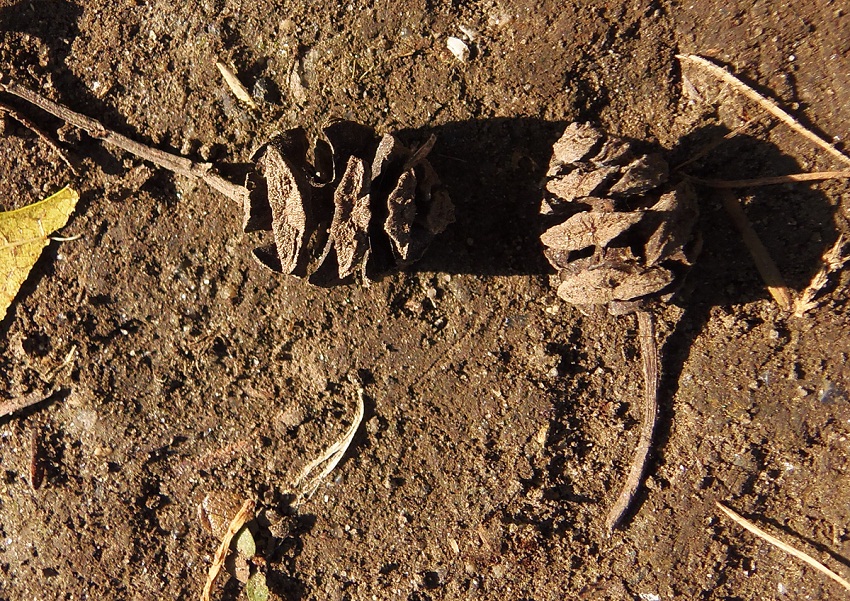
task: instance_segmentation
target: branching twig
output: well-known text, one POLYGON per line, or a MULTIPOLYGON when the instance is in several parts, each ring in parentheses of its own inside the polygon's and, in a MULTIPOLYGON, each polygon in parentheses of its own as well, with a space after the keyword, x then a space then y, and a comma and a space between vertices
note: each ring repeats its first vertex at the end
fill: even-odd
POLYGON ((659 371, 657 346, 653 315, 649 311, 639 310, 637 314, 644 380, 644 412, 639 441, 630 468, 628 476, 617 500, 609 512, 606 523, 609 530, 616 528, 628 511, 641 484, 653 439, 657 416, 657 404, 659 371))
POLYGON ((800 182, 815 181, 821 181, 835 179, 850 179, 850 170, 843 170, 841 171, 834 171, 803 173, 742 180, 730 180, 702 179, 687 175, 687 178, 695 183, 709 187, 716 188, 731 188, 754 187, 800 182))
POLYGON ((676 55, 678 59, 694 63, 754 101, 782 122, 799 134, 825 150, 846 164, 850 165, 850 158, 841 152, 828 142, 805 127, 775 103, 741 81, 725 69, 700 56, 694 55, 676 55))
POLYGON ((78 167, 76 160, 72 161, 69 155, 45 132, 29 119, 19 113, 12 107, 0 102, 0 111, 4 112, 25 127, 34 133, 52 149, 66 164, 75 175, 78 174, 78 167))
POLYGON ((213 171, 211 163, 197 163, 186 158, 166 152, 135 141, 107 128, 97 121, 50 100, 35 92, 21 86, 0 73, 0 90, 15 95, 48 112, 70 124, 83 130, 93 137, 113 145, 175 173, 189 177, 200 179, 214 189, 230 199, 242 204, 248 193, 245 187, 231 183, 213 171))
POLYGON ((784 542, 762 530, 735 512, 716 501, 716 506, 734 521, 752 533, 791 555, 803 561, 814 568, 838 583, 847 590, 850 591, 850 581, 843 578, 807 554, 784 542))
POLYGON ((783 311, 790 311, 793 301, 791 293, 779 270, 747 218, 737 198, 729 190, 720 190, 719 193, 724 207, 740 234, 751 255, 762 278, 766 284, 770 293, 783 311))
POLYGON ((212 563, 209 570, 207 579, 201 595, 201 601, 210 601, 210 593, 215 580, 224 563, 233 537, 242 527, 245 523, 251 519, 255 502, 249 499, 244 501, 241 507, 231 522, 216 552, 212 563))

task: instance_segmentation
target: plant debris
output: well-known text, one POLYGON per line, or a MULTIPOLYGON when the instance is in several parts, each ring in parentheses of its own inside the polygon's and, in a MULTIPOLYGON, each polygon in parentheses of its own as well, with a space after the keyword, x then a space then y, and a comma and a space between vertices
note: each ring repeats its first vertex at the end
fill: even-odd
POLYGON ((323 129, 323 139, 316 141, 311 153, 305 131, 300 128, 288 130, 262 145, 253 155, 254 169, 249 173, 244 186, 231 183, 214 171, 211 163, 200 163, 141 144, 110 130, 94 120, 51 101, 7 79, 0 79, 0 88, 26 100, 98 138, 180 175, 199 179, 245 208, 244 231, 270 231, 273 237, 254 252, 260 262, 274 271, 310 278, 311 284, 332 285, 360 272, 365 283, 378 274, 413 263, 422 256, 433 238, 454 221, 454 206, 427 157, 436 140, 433 136, 416 149, 409 149, 389 133, 380 138, 372 128, 349 121, 337 120, 323 129))
POLYGON ((10 399, 0 401, 0 417, 4 417, 27 408, 48 400, 54 396, 59 389, 55 388, 47 392, 36 391, 10 399))
POLYGON ((362 422, 365 413, 364 400, 364 392, 361 388, 357 390, 357 404, 355 416, 347 431, 337 441, 332 444, 318 457, 304 467, 295 482, 294 487, 296 492, 292 507, 296 509, 310 498, 318 488, 321 483, 333 470, 345 454, 362 422))
POLYGON ((838 583, 847 590, 850 591, 850 581, 843 578, 806 553, 799 550, 762 530, 732 510, 720 503, 716 502, 717 507, 726 515, 731 519, 752 533, 789 554, 805 562, 838 583))
POLYGON ((828 285, 830 276, 844 267, 850 258, 846 248, 847 241, 843 233, 831 248, 823 254, 821 267, 813 277, 810 283, 797 299, 794 305, 794 315, 801 318, 809 311, 816 308, 822 303, 823 299, 820 294, 828 285))
POLYGON ((574 305, 605 305, 613 315, 630 313, 657 300, 668 301, 699 251, 699 239, 693 233, 698 213, 694 192, 687 183, 661 189, 668 177, 667 163, 657 154, 637 155, 628 141, 605 133, 593 126, 573 123, 555 145, 546 180, 546 195, 540 212, 558 222, 540 235, 547 259, 558 272, 553 281, 561 298, 574 305))
POLYGON ((210 601, 210 595, 212 587, 226 559, 231 542, 234 536, 241 530, 245 523, 253 519, 253 510, 256 502, 249 499, 244 501, 229 524, 228 527, 222 537, 221 543, 216 552, 212 563, 209 569, 208 576, 201 595, 201 601, 210 601))
POLYGON ((726 211, 742 238, 752 257, 758 271, 772 296, 782 311, 788 311, 792 308, 793 296, 778 268, 747 217, 739 200, 729 190, 719 189, 718 194, 726 211))
POLYGON ((238 78, 235 72, 227 65, 221 61, 217 61, 216 66, 221 74, 225 82, 237 99, 248 105, 252 109, 258 109, 256 104, 248 91, 238 78))
POLYGON ((837 149, 833 145, 802 125, 775 102, 759 93, 723 68, 708 60, 698 55, 675 55, 680 62, 693 64, 729 85, 756 103, 787 126, 808 140, 825 150, 835 158, 846 164, 850 165, 850 158, 837 149))
POLYGON ((667 186, 668 165, 659 154, 638 154, 630 141, 606 133, 588 124, 572 123, 555 144, 547 175, 541 213, 554 222, 541 236, 547 259, 558 270, 552 281, 561 299, 578 306, 604 305, 614 315, 637 313, 644 378, 644 414, 639 442, 625 484, 606 521, 609 530, 615 528, 627 513, 640 485, 651 446, 657 417, 658 353, 651 307, 671 298, 700 249, 700 240, 694 231, 698 211, 694 194, 689 185, 667 186))
POLYGON ((244 228, 246 232, 261 230, 272 231, 272 243, 256 249, 255 255, 262 264, 275 271, 309 277, 311 282, 324 285, 339 282, 358 272, 367 283, 371 275, 385 272, 393 266, 406 266, 420 258, 434 237, 455 219, 453 205, 426 157, 436 139, 432 137, 416 150, 409 149, 388 133, 379 139, 371 128, 348 121, 338 121, 323 129, 324 138, 317 141, 312 153, 314 164, 308 163, 306 135, 302 129, 288 130, 261 147, 253 156, 260 178, 247 181, 251 192, 245 207, 244 228))
POLYGON ((34 265, 49 242, 51 234, 65 225, 73 212, 80 195, 68 186, 44 200, 15 210, 0 213, 0 276, 5 281, 0 287, 0 321, 5 317, 7 310, 34 265))

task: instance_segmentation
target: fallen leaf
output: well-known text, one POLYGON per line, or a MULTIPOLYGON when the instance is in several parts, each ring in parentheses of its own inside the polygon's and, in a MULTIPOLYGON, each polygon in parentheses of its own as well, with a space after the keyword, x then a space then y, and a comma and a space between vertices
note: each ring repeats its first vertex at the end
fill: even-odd
POLYGON ((79 198, 79 194, 68 186, 42 201, 9 212, 0 212, 0 279, 5 280, 0 286, 0 320, 4 319, 8 308, 49 240, 51 234, 65 225, 74 209, 79 198))

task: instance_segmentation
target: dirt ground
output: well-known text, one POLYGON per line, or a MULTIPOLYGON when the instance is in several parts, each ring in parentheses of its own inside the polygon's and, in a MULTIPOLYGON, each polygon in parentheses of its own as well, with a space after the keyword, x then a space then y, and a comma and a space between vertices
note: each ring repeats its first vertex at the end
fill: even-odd
MULTIPOLYGON (((237 164, 271 133, 301 124, 313 133, 332 116, 355 119, 415 144, 437 134, 432 161, 457 205, 457 220, 415 267, 372 284, 323 289, 266 271, 251 258, 253 239, 240 231, 240 209, 205 186, 163 171, 67 128, 59 132, 84 166, 74 177, 48 146, 8 117, 0 140, 0 203, 5 209, 30 203, 71 182, 83 198, 63 235, 79 240, 51 243, 0 327, 0 385, 5 399, 59 385, 51 400, 0 422, 0 599, 181 599, 199 596, 217 541, 200 526, 195 507, 209 492, 224 491, 259 502, 258 537, 272 594, 286 600, 825 599, 841 597, 841 587, 720 517, 714 501, 723 502, 842 572, 850 574, 850 306, 844 272, 822 307, 799 319, 778 311, 713 191, 699 189, 704 250, 675 303, 658 312, 664 346, 660 428, 646 486, 626 527, 609 536, 603 525, 638 441, 642 383, 635 319, 580 311, 559 301, 550 288, 538 237, 540 185, 553 144, 570 120, 590 121, 664 151, 674 166, 750 118, 755 125, 683 170, 692 175, 730 179, 834 168, 839 164, 713 81, 680 67, 677 52, 711 57, 778 100, 807 125, 837 141, 850 139, 850 8, 845 0, 783 3, 726 0, 585 2, 519 0, 366 2, 197 0, 185 4, 155 0, 1 0, 0 70, 130 137, 198 159, 237 164), (358 387, 365 389, 366 416, 348 454, 312 499, 293 514, 287 493, 299 471, 350 426, 358 387), (231 63, 259 100, 256 112, 239 103, 222 81, 215 60, 231 63), (38 491, 29 486, 32 432, 47 476, 38 491), (464 65, 445 48, 447 35, 465 39, 473 53, 464 65)), ((848 184, 835 182, 738 190, 751 220, 794 291, 802 291, 850 218, 848 184)), ((7 96, 2 98, 51 133, 62 125, 56 120, 7 96)), ((245 598, 240 583, 226 576, 213 598, 245 598)))

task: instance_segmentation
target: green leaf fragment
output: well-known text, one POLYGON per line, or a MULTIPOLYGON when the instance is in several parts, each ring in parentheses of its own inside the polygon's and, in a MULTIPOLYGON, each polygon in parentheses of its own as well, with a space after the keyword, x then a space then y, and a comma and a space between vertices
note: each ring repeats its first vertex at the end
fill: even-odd
POLYGON ((236 549, 240 556, 248 559, 256 555, 256 544, 252 534, 247 527, 243 527, 236 535, 235 540, 236 549))
POLYGON ((252 575, 246 584, 245 592, 249 601, 267 601, 269 598, 269 590, 266 581, 265 573, 257 572, 252 575))

